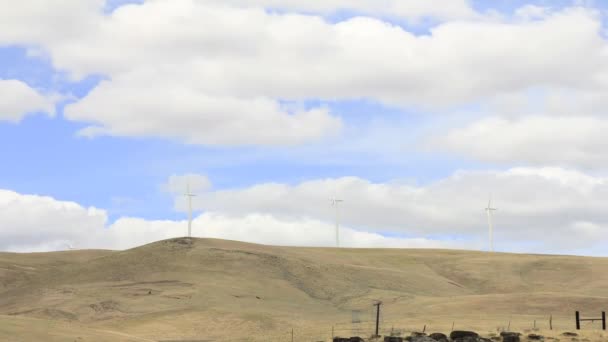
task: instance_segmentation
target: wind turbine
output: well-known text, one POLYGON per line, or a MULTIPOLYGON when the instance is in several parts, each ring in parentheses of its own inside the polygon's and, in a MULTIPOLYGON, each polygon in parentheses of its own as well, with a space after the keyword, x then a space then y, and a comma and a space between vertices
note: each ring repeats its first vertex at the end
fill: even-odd
POLYGON ((336 247, 340 247, 339 236, 339 203, 344 202, 343 200, 335 198, 333 198, 330 200, 335 209, 335 223, 336 243, 336 247))
POLYGON ((187 183, 187 190, 185 194, 183 195, 188 197, 189 210, 188 223, 188 237, 191 237, 192 216, 192 198, 196 196, 195 194, 191 193, 189 183, 187 183))
POLYGON ((487 207, 485 209, 487 214, 489 231, 489 251, 492 252, 494 251, 493 242, 493 229, 492 216, 492 212, 497 210, 497 208, 493 208, 491 202, 491 196, 490 194, 487 207))
POLYGON ((68 250, 73 250, 77 249, 69 242, 66 242, 66 244, 68 248, 68 250))

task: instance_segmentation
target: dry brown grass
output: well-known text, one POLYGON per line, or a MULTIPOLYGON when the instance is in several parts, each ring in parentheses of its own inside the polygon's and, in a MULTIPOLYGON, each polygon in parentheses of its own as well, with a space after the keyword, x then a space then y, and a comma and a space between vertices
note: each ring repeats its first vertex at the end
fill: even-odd
MULTIPOLYGON (((372 300, 379 299, 385 303, 382 312, 383 330, 420 331, 425 324, 428 331, 449 332, 453 321, 456 329, 474 329, 484 334, 495 333, 511 321, 511 330, 531 329, 536 319, 538 329, 547 329, 549 314, 554 316, 554 331, 541 332, 548 335, 574 329, 573 312, 578 309, 586 316, 597 316, 608 307, 608 259, 565 256, 524 255, 445 250, 351 249, 276 247, 209 239, 172 239, 125 251, 73 251, 57 253, 22 254, 0 253, 0 316, 0 341, 6 336, 24 334, 17 341, 38 341, 32 333, 56 332, 57 336, 77 337, 86 333, 85 341, 105 341, 106 335, 154 340, 289 341, 293 327, 297 341, 329 340, 332 327, 341 335, 352 335, 351 310, 361 310, 363 320, 371 320, 372 300), (30 324, 39 328, 27 329, 30 324)), ((602 339, 597 322, 593 327, 586 323, 582 338, 602 339)), ((369 322, 358 325, 366 332, 371 332, 369 322)))

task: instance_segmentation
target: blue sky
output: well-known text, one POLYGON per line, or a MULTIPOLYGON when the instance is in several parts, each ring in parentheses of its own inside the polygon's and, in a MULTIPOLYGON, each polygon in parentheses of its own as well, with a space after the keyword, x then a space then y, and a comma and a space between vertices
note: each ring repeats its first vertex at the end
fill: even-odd
MULTIPOLYGON (((361 8, 345 8, 344 2, 321 9, 304 2, 286 2, 283 8, 269 8, 264 0, 249 3, 236 0, 229 5, 158 2, 108 0, 101 9, 93 1, 53 6, 39 13, 15 10, 0 36, 0 81, 19 81, 30 88, 30 99, 51 102, 56 112, 29 108, 26 99, 0 113, 0 188, 23 196, 47 196, 57 203, 74 202, 83 208, 94 207, 103 211, 104 229, 111 229, 125 218, 135 218, 150 226, 159 221, 180 223, 186 216, 179 189, 166 190, 172 179, 179 188, 188 174, 211 180, 194 205, 202 223, 214 214, 247 221, 253 215, 263 215, 280 229, 309 220, 332 225, 331 210, 302 208, 314 187, 319 202, 333 194, 359 197, 344 211, 345 229, 373 235, 387 245, 447 246, 450 241, 464 240, 466 248, 483 248, 485 223, 483 207, 489 193, 494 193, 503 210, 503 250, 519 251, 529 247, 518 232, 585 231, 591 241, 604 232, 605 217, 597 211, 578 208, 577 202, 557 203, 548 209, 534 198, 575 198, 602 203, 605 165, 602 152, 603 103, 595 97, 604 91, 603 31, 605 24, 599 3, 563 1, 454 1, 445 9, 396 6, 391 13, 364 2, 361 8), (155 32, 157 24, 174 25, 171 12, 193 20, 155 32), (565 207, 570 218, 558 228, 554 228, 565 207), (244 21, 242 30, 229 24, 231 15, 244 21), (218 22, 213 26, 195 26, 211 17, 218 22), (2 120, 2 115, 18 115, 19 120, 2 120), (83 135, 93 125, 99 134, 83 135), (571 23, 582 29, 568 34, 571 23), (60 16, 68 29, 55 24, 60 16), (13 108, 24 108, 20 113, 7 113, 13 108), (129 2, 142 5, 125 10, 129 2), (525 211, 537 207, 541 215, 525 211), (559 102, 566 95, 573 103, 559 102)), ((30 249, 55 248, 65 231, 59 229, 53 244, 28 242, 28 236, 10 237, 15 243, 1 248, 30 249)), ((568 251, 561 247, 543 246, 546 252, 568 251)), ((592 244, 579 246, 602 254, 592 244)), ((288 244, 298 239, 289 235, 288 244)))
MULTIPOLYGON (((20 80, 44 93, 60 93, 71 97, 57 104, 57 117, 51 118, 43 113, 34 113, 17 124, 0 122, 0 150, 10 168, 3 168, 0 187, 25 193, 44 194, 52 197, 107 209, 112 218, 127 215, 153 219, 176 218, 184 215, 174 211, 171 196, 158 189, 170 175, 192 172, 206 174, 212 180, 214 189, 241 187, 264 182, 277 182, 293 184, 310 179, 356 176, 378 182, 396 179, 410 179, 423 184, 450 175, 454 169, 480 167, 477 163, 436 153, 428 155, 413 151, 406 146, 415 142, 407 135, 416 134, 416 126, 420 126, 429 120, 414 111, 387 107, 364 100, 327 102, 307 101, 311 104, 321 103, 340 115, 355 134, 357 129, 376 122, 398 122, 400 134, 394 137, 394 144, 404 144, 403 152, 393 158, 374 162, 358 159, 369 153, 345 152, 331 148, 335 142, 284 147, 212 147, 182 144, 160 138, 138 138, 104 137, 91 139, 77 136, 76 132, 87 125, 62 119, 64 104, 86 96, 104 77, 92 74, 77 82, 71 82, 65 72, 55 70, 47 58, 28 57, 26 48, 16 47, 0 48, 0 78, 20 80), (114 206, 115 198, 129 199, 138 204, 121 207, 114 206), (304 155, 324 155, 323 160, 291 157, 294 152, 304 155)), ((111 2, 113 8, 123 2, 111 2)))

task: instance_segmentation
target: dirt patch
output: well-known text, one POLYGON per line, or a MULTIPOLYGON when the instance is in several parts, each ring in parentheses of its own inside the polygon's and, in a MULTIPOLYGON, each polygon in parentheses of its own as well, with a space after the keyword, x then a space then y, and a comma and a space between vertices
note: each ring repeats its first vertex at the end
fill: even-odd
POLYGON ((188 287, 192 287, 193 285, 194 284, 179 281, 177 280, 162 280, 158 281, 150 281, 134 282, 121 284, 111 285, 108 287, 130 287, 142 285, 167 285, 171 286, 188 287))
POLYGON ((77 315, 73 313, 64 310, 49 308, 43 309, 34 309, 16 312, 9 312, 8 315, 11 316, 21 316, 23 315, 37 317, 42 317, 46 319, 74 321, 78 319, 77 315))
POLYGON ((99 303, 90 304, 89 307, 91 307, 96 313, 100 313, 111 312, 120 311, 118 303, 114 301, 110 300, 106 301, 103 301, 99 303))

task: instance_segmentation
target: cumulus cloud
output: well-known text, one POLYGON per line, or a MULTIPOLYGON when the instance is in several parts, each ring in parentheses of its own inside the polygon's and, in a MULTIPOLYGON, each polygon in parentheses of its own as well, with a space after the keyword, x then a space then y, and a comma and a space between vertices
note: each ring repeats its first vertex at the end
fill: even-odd
POLYGON ((516 16, 526 20, 542 19, 547 17, 550 13, 550 8, 547 7, 528 4, 521 7, 516 10, 515 13, 516 16))
MULTIPOLYGON (((298 219, 294 220, 279 218, 269 214, 259 214, 253 213, 237 216, 209 212, 201 215, 193 220, 192 236, 234 240, 272 245, 295 246, 335 247, 335 229, 333 224, 313 219, 298 219)), ((168 221, 151 221, 134 218, 124 218, 117 221, 109 229, 121 236, 121 240, 115 244, 119 248, 126 248, 164 238, 186 235, 186 222, 168 221)), ((341 246, 359 248, 463 248, 476 246, 475 242, 460 243, 423 238, 409 238, 387 237, 377 233, 361 231, 346 227, 341 227, 340 232, 341 246)))
POLYGON ((253 7, 258 6, 275 9, 310 12, 315 13, 330 14, 340 10, 352 10, 362 14, 379 15, 404 18, 414 21, 427 17, 438 19, 454 19, 473 18, 478 16, 467 0, 449 0, 443 1, 441 6, 437 6, 428 1, 422 0, 338 0, 323 1, 290 0, 222 0, 217 3, 231 4, 241 6, 253 7))
POLYGON ((320 108, 290 113, 276 101, 263 97, 246 99, 229 96, 207 96, 204 91, 182 86, 177 80, 174 87, 168 85, 166 80, 160 83, 144 77, 137 80, 131 79, 130 83, 117 80, 106 82, 95 89, 83 100, 67 108, 65 114, 68 119, 98 124, 84 128, 78 134, 91 137, 98 135, 141 136, 155 136, 175 139, 194 144, 217 145, 241 145, 252 144, 256 145, 295 144, 312 141, 337 134, 342 126, 341 120, 330 115, 326 109, 320 108), (130 93, 135 85, 141 90, 134 93, 130 93))
POLYGON ((142 4, 121 6, 110 13, 104 13, 102 0, 66 1, 47 10, 40 0, 28 0, 6 8, 0 16, 0 44, 22 45, 49 56, 56 67, 78 77, 94 73, 108 78, 83 99, 66 108, 66 118, 92 124, 79 133, 85 135, 158 136, 196 144, 221 145, 276 145, 305 143, 336 134, 342 125, 340 118, 320 106, 292 112, 282 104, 286 101, 367 99, 400 108, 421 107, 437 112, 453 106, 474 103, 499 94, 520 91, 534 87, 557 86, 576 89, 606 83, 606 43, 601 34, 601 20, 595 11, 579 7, 550 11, 528 6, 518 10, 519 16, 531 17, 536 20, 513 20, 475 14, 468 2, 455 0, 435 7, 422 0, 396 1, 275 1, 271 0, 239 1, 148 0, 142 4), (447 19, 433 26, 428 35, 418 35, 373 16, 384 17, 388 12, 407 18, 428 16, 447 19), (330 13, 342 8, 363 14, 334 24, 314 13, 330 13))
MULTIPOLYGON (((608 186, 605 178, 585 174, 578 171, 558 168, 515 168, 504 171, 460 171, 449 177, 426 185, 415 185, 396 182, 376 183, 354 177, 333 179, 313 180, 294 185, 272 183, 255 185, 242 189, 218 190, 200 194, 194 200, 194 206, 200 210, 237 216, 252 212, 262 213, 289 220, 314 218, 326 222, 332 222, 334 213, 328 199, 335 194, 344 199, 341 212, 341 220, 347 226, 371 232, 391 232, 421 237, 446 236, 456 235, 466 239, 476 239, 486 236, 487 224, 484 210, 490 192, 497 207, 495 227, 496 245, 508 250, 526 241, 537 251, 566 251, 573 250, 571 238, 576 233, 578 243, 577 247, 586 246, 590 248, 596 245, 598 234, 604 236, 608 233, 607 220, 604 209, 608 203, 608 186)), ((185 208, 184 198, 176 198, 176 208, 185 208)))
POLYGON ((518 23, 492 20, 447 22, 433 27, 429 36, 417 36, 399 27, 371 17, 358 17, 337 23, 329 23, 316 16, 291 14, 270 14, 258 8, 235 8, 185 0, 168 1, 158 0, 139 6, 127 6, 120 8, 109 17, 103 17, 97 33, 90 37, 75 38, 62 44, 46 46, 58 66, 79 74, 94 73, 108 74, 119 85, 124 82, 136 90, 142 90, 142 79, 149 81, 146 85, 167 84, 167 89, 194 89, 205 95, 230 95, 242 98, 254 98, 261 96, 277 99, 321 99, 370 98, 389 104, 434 106, 438 100, 447 104, 479 99, 491 94, 545 84, 579 85, 582 79, 589 80, 605 67, 603 50, 606 44, 600 34, 601 24, 595 13, 584 9, 570 9, 554 13, 542 21, 518 23), (560 36, 560 44, 555 43, 555 36, 560 36), (578 27, 574 31, 565 27, 578 27), (71 51, 88 52, 76 54, 71 51))
POLYGON ((26 195, 6 190, 0 190, 0 250, 17 250, 38 251, 64 249, 70 244, 91 246, 102 231, 107 222, 107 213, 103 210, 92 207, 87 208, 73 202, 65 201, 59 201, 51 197, 35 195, 26 195))
MULTIPOLYGON (((495 245, 498 250, 543 253, 602 254, 601 241, 608 237, 608 218, 605 209, 608 204, 608 179, 571 170, 558 168, 514 168, 503 171, 462 171, 439 181, 424 185, 415 185, 396 182, 376 183, 353 177, 307 181, 296 185, 276 184, 258 184, 247 188, 228 190, 209 190, 199 193, 194 202, 197 209, 204 212, 193 220, 193 235, 268 244, 302 246, 333 246, 335 242, 334 212, 328 199, 334 194, 344 199, 341 208, 341 241, 343 246, 358 247, 421 247, 486 249, 487 225, 484 209, 491 191, 495 207, 495 245)), ((106 211, 46 197, 20 194, 5 190, 0 192, 0 249, 22 251, 65 249, 69 242, 78 248, 128 248, 166 238, 185 236, 187 229, 187 220, 150 220, 132 217, 123 217, 109 224, 106 211)), ((184 209, 185 203, 183 196, 176 196, 176 209, 184 209)), ((174 178, 174 185, 181 178, 174 178)))
MULTIPOLYGON (((92 207, 86 208, 74 202, 62 201, 46 196, 26 195, 6 190, 0 190, 0 251, 34 252, 60 250, 65 250, 71 247, 79 249, 93 248, 114 249, 125 249, 160 240, 186 235, 187 221, 159 220, 148 220, 140 218, 122 217, 109 225, 106 211, 92 207)), ((296 246, 335 246, 334 228, 333 224, 312 219, 300 220, 291 220, 278 218, 272 215, 251 213, 237 216, 208 212, 193 219, 193 236, 211 238, 227 239, 266 244, 296 246)), ((444 248, 470 246, 449 242, 423 238, 408 238, 386 237, 379 234, 355 230, 347 227, 341 227, 341 244, 347 247, 375 247, 444 248)))
POLYGON ((0 79, 0 120, 16 122, 20 121, 26 115, 35 112, 43 112, 49 115, 54 115, 54 101, 52 96, 46 96, 33 89, 23 82, 18 80, 6 80, 0 79))
POLYGON ((555 87, 538 88, 496 95, 486 100, 478 111, 472 111, 459 116, 448 124, 443 124, 419 142, 418 146, 426 150, 442 151, 482 161, 508 165, 561 166, 591 169, 605 169, 608 164, 608 160, 603 152, 606 148, 602 132, 607 129, 606 110, 608 103, 604 95, 608 89, 605 82, 607 74, 599 74, 582 89, 555 87))
POLYGON ((436 136, 428 141, 430 147, 486 161, 508 164, 515 162, 524 163, 530 165, 577 165, 590 168, 605 167, 608 163, 608 158, 605 153, 607 145, 605 138, 605 133, 608 128, 608 120, 594 116, 525 116, 516 118, 493 117, 481 119, 463 127, 449 129, 445 134, 436 136))
POLYGON ((196 192, 205 191, 211 188, 211 183, 207 176, 198 174, 194 174, 190 174, 178 175, 171 175, 168 180, 167 183, 162 185, 163 190, 176 194, 183 195, 187 190, 189 188, 191 192, 196 192))

